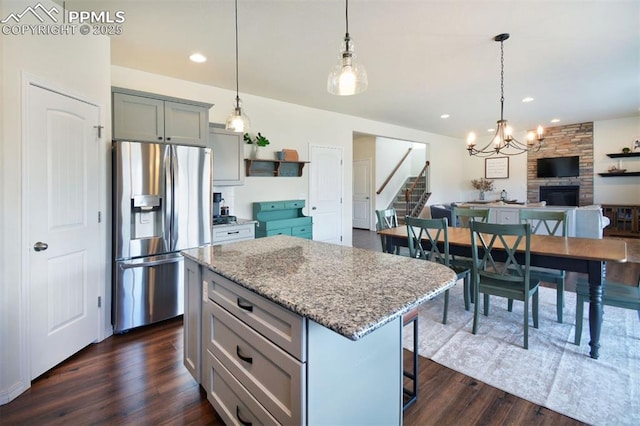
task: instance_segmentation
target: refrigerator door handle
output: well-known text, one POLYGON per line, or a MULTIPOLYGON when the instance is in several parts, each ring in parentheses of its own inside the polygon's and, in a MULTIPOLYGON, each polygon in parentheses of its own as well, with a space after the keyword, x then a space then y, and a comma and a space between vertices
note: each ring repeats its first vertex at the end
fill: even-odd
POLYGON ((172 236, 174 231, 173 227, 173 205, 174 201, 173 196, 173 177, 171 168, 173 156, 173 147, 169 146, 167 151, 163 160, 165 173, 165 196, 166 200, 165 207, 165 235, 164 237, 166 246, 169 251, 173 251, 173 238, 172 236))
POLYGON ((155 259, 147 261, 135 262, 128 261, 119 263, 119 267, 123 270, 127 269, 149 267, 164 264, 174 263, 182 260, 183 258, 181 255, 169 258, 165 257, 155 259))
POLYGON ((171 167, 173 200, 172 201, 172 221, 170 237, 170 247, 171 251, 175 251, 177 246, 178 234, 180 232, 178 224, 179 224, 179 214, 180 214, 176 199, 179 195, 176 193, 180 187, 179 172, 179 163, 177 153, 177 148, 175 145, 171 145, 171 151, 172 163, 171 167))

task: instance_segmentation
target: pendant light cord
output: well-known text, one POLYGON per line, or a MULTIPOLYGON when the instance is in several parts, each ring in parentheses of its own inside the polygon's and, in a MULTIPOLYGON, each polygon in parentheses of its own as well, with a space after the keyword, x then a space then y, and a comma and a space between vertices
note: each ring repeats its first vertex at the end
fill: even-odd
POLYGON ((504 41, 500 41, 501 45, 501 67, 500 84, 501 96, 500 100, 501 104, 501 113, 500 117, 502 121, 503 119, 504 101, 504 56, 503 45, 504 41))
POLYGON ((349 52, 350 45, 349 47, 350 39, 349 33, 348 16, 348 0, 344 1, 346 2, 345 13, 346 33, 345 34, 345 52, 349 52))
POLYGON ((235 0, 235 45, 236 67, 236 108, 239 108, 239 104, 240 100, 239 99, 238 66, 238 15, 237 6, 238 2, 235 0))

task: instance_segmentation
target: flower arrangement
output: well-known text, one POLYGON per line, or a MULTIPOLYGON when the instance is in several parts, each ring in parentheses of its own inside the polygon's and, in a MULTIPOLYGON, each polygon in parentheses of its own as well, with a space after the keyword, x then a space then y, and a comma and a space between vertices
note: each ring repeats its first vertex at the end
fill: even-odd
POLYGON ((258 146, 262 147, 266 146, 270 144, 270 142, 266 137, 262 136, 260 132, 258 132, 257 136, 256 136, 252 139, 249 133, 245 133, 243 137, 244 141, 248 144, 254 144, 258 146))
POLYGON ((491 191, 493 190, 494 186, 493 187, 494 181, 483 178, 478 178, 480 179, 473 179, 471 182, 473 188, 482 192, 491 191))

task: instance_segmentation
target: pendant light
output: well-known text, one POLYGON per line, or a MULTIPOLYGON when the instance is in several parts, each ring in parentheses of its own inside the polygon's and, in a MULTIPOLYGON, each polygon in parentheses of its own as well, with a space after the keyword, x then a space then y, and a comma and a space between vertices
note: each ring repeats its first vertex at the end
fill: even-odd
POLYGON ((242 103, 239 97, 238 68, 238 23, 237 0, 235 0, 235 52, 236 74, 236 97, 234 103, 234 108, 231 114, 227 119, 225 129, 231 131, 245 133, 249 131, 250 123, 249 118, 244 113, 242 109, 242 103))
POLYGON ((327 89, 331 94, 345 96, 357 94, 366 90, 368 83, 366 71, 363 66, 353 61, 354 57, 354 47, 349 34, 348 25, 348 0, 346 0, 346 9, 345 13, 346 29, 344 40, 341 47, 341 56, 337 64, 330 73, 327 82, 327 89))
POLYGON ((509 34, 503 33, 494 37, 494 41, 500 42, 500 64, 501 68, 500 81, 500 86, 501 94, 500 101, 501 107, 500 118, 497 122, 497 127, 494 135, 488 144, 480 149, 476 149, 476 137, 474 133, 469 133, 467 140, 467 149, 470 155, 482 157, 488 157, 492 155, 505 155, 509 156, 516 155, 532 151, 534 152, 539 151, 543 137, 543 128, 539 125, 536 134, 529 132, 527 137, 528 141, 524 144, 515 139, 512 134, 512 130, 503 116, 504 108, 504 56, 503 43, 509 38, 509 34))

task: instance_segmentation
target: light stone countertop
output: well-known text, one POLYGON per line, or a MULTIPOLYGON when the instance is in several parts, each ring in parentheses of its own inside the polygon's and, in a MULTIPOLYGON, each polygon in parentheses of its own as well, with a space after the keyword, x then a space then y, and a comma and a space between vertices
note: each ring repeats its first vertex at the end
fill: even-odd
POLYGON ((231 223, 221 224, 214 224, 213 227, 217 228, 217 229, 225 227, 232 227, 240 225, 250 224, 253 223, 257 223, 257 221, 258 220, 237 218, 235 222, 231 223))
POLYGON ((454 285, 456 274, 449 268, 432 262, 395 255, 281 235, 222 245, 208 246, 181 251, 184 256, 293 312, 312 320, 352 340, 357 340, 392 320, 402 315, 454 285))

